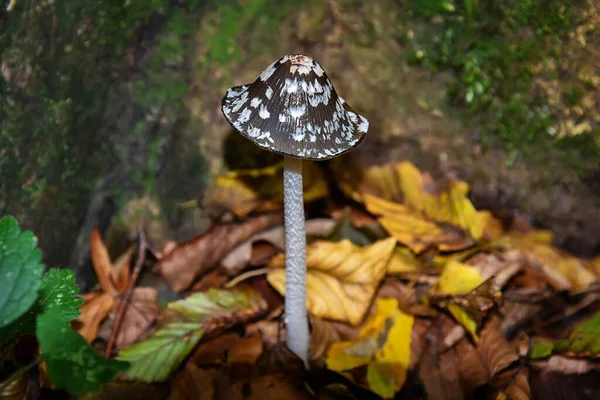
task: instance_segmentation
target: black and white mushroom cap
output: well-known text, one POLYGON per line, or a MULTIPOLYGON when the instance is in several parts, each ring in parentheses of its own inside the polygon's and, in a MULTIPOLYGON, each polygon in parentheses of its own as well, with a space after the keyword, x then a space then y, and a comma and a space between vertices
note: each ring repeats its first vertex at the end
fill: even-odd
POLYGON ((336 92, 325 72, 315 60, 305 55, 287 55, 272 63, 252 84, 229 88, 222 101, 222 111, 228 122, 244 136, 263 149, 298 158, 313 160, 327 160, 343 153, 358 145, 368 131, 369 123, 366 118, 356 113, 336 92))

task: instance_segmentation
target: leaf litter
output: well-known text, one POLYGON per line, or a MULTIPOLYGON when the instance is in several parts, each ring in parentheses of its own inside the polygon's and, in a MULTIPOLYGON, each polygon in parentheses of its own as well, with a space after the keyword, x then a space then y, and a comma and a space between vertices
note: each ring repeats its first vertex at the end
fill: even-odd
MULTIPOLYGON (((130 367, 115 380, 124 386, 166 381, 169 388, 162 398, 178 399, 327 398, 409 398, 454 399, 470 398, 517 399, 550 398, 552 385, 543 385, 539 379, 569 379, 587 374, 600 368, 599 258, 585 261, 554 247, 552 234, 517 221, 512 227, 500 222, 489 211, 476 209, 469 199, 469 184, 455 179, 437 181, 408 162, 369 167, 357 182, 340 182, 336 192, 329 190, 320 169, 312 164, 305 185, 308 239, 307 256, 308 277, 307 306, 310 314, 311 342, 309 371, 286 347, 282 310, 285 283, 279 164, 259 170, 234 171, 215 178, 201 203, 215 219, 227 212, 234 216, 233 222, 216 222, 203 234, 185 242, 166 246, 149 273, 163 278, 180 299, 160 306, 156 288, 135 288, 117 343, 117 360, 126 361, 130 367), (324 207, 309 207, 317 199, 324 207)), ((94 231, 89 244, 100 288, 85 295, 80 315, 74 325, 89 343, 107 342, 111 317, 130 279, 133 248, 112 263, 98 232, 94 231)))

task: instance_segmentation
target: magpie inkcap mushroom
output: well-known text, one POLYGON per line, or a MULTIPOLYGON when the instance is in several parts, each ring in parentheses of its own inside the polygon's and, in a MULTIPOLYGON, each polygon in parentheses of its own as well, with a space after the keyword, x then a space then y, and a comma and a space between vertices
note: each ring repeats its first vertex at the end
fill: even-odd
POLYGON ((297 54, 284 56, 267 67, 253 83, 228 89, 222 101, 222 111, 227 120, 237 131, 263 149, 284 155, 284 212, 286 267, 285 299, 284 308, 288 347, 308 366, 309 331, 306 304, 306 242, 302 179, 302 159, 321 161, 330 159, 350 150, 361 142, 368 130, 368 120, 354 111, 336 92, 322 67, 313 59, 305 55, 297 54))
POLYGON ((359 144, 367 132, 369 124, 367 119, 357 113, 338 95, 324 70, 314 59, 305 55, 287 55, 269 65, 252 84, 230 88, 222 100, 222 111, 228 122, 238 131, 261 148, 288 156, 311 160, 327 160, 348 151, 359 144))

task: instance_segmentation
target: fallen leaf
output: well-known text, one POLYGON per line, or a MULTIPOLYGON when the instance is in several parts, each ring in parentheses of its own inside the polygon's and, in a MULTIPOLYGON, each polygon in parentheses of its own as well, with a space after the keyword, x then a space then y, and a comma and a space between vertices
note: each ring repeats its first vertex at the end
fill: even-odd
MULTIPOLYGON (((202 202, 203 207, 210 216, 218 217, 225 211, 231 211, 239 218, 244 218, 253 212, 275 211, 282 209, 283 199, 283 162, 260 169, 231 171, 216 177, 209 186, 202 202)), ((319 166, 312 162, 305 162, 303 166, 303 194, 306 203, 328 196, 328 189, 319 166)))
POLYGON ((113 297, 109 293, 95 292, 83 295, 84 302, 80 309, 81 314, 75 321, 76 331, 85 338, 87 342, 91 344, 97 337, 99 328, 101 324, 107 317, 114 305, 113 297))
POLYGON ((472 345, 468 339, 462 338, 452 350, 458 358, 458 365, 461 387, 465 393, 471 394, 479 387, 489 382, 489 375, 479 351, 472 345))
POLYGON ((491 318, 480 331, 480 339, 477 344, 477 350, 479 353, 490 379, 492 379, 502 371, 509 367, 513 363, 518 360, 519 356, 515 348, 509 344, 504 335, 500 329, 500 322, 498 318, 491 318))
POLYGON ((408 206, 420 211, 433 220, 457 226, 470 233, 471 237, 477 240, 482 238, 484 231, 487 216, 477 211, 467 197, 469 189, 467 183, 460 181, 450 181, 442 187, 435 184, 429 174, 422 174, 418 169, 408 162, 403 162, 398 165, 401 188, 404 195, 404 203, 408 206))
POLYGON ((236 363, 253 365, 263 350, 263 342, 260 334, 256 332, 246 337, 242 336, 236 333, 228 333, 224 334, 200 344, 189 360, 199 366, 213 364, 227 364, 236 363))
POLYGON ((477 268, 451 260, 445 267, 434 291, 429 297, 431 302, 447 309, 457 321, 470 333, 474 340, 478 341, 477 328, 489 310, 495 305, 500 293, 497 289, 492 277, 485 281, 477 268))
POLYGON ((376 306, 376 310, 366 323, 355 340, 335 343, 330 348, 326 361, 327 367, 331 370, 339 372, 348 371, 361 366, 367 366, 366 374, 369 389, 384 398, 392 398, 395 394, 404 384, 411 358, 411 341, 414 318, 399 310, 397 301, 393 299, 378 299, 376 306))
MULTIPOLYGON (((354 325, 359 323, 368 309, 377 287, 385 274, 388 262, 396 243, 395 238, 388 238, 364 247, 356 246, 346 239, 340 242, 317 241, 310 244, 307 249, 307 307, 310 312, 317 317, 349 322, 354 325)), ((280 294, 285 295, 285 257, 283 253, 271 260, 269 265, 272 269, 267 276, 268 281, 280 294)))
POLYGON ((590 318, 576 326, 575 328, 568 338, 560 340, 556 343, 553 350, 554 352, 565 353, 570 356, 585 357, 593 357, 600 358, 600 311, 590 318))
MULTIPOLYGON (((74 327, 85 339, 90 344, 98 337, 102 325, 107 319, 114 308, 118 305, 126 290, 129 281, 130 263, 135 248, 131 247, 116 260, 113 266, 107 250, 98 230, 94 227, 90 239, 90 248, 93 266, 99 281, 102 290, 83 295, 84 302, 80 308, 80 314, 74 322, 74 327)), ((158 314, 158 296, 155 288, 135 288, 130 302, 126 311, 116 343, 118 348, 134 341, 154 322, 158 314)), ((103 336, 107 339, 110 336, 113 324, 110 320, 103 336)))
POLYGON ((219 290, 213 289, 206 292, 192 294, 184 299, 169 303, 167 307, 170 313, 159 328, 145 340, 131 345, 121 350, 117 359, 130 362, 130 367, 125 374, 127 378, 146 382, 163 381, 172 372, 191 351, 202 337, 212 332, 251 320, 263 314, 267 305, 257 292, 248 288, 237 288, 232 290, 219 290))
POLYGON ((350 177, 341 180, 340 187, 344 193, 356 201, 361 203, 365 203, 364 195, 368 194, 391 201, 402 202, 404 197, 402 191, 399 174, 400 163, 392 163, 394 164, 377 165, 371 166, 360 172, 362 173, 361 179, 356 179, 355 173, 350 177))
POLYGON ((455 251, 464 249, 473 245, 474 241, 460 230, 449 225, 441 225, 429 219, 419 211, 402 204, 394 203, 366 194, 364 197, 367 210, 373 214, 380 215, 379 222, 387 231, 401 243, 407 246, 415 253, 420 253, 427 248, 435 248, 442 251, 455 251))
MULTIPOLYGON (((252 262, 254 257, 257 257, 253 253, 257 245, 264 242, 271 244, 274 249, 283 250, 285 246, 285 232, 283 224, 255 234, 245 241, 236 247, 220 261, 220 267, 226 271, 231 276, 235 276, 250 264, 257 264, 252 262)), ((307 220, 305 224, 305 231, 308 236, 313 235, 324 234, 330 231, 335 225, 335 221, 330 219, 323 218, 307 220)))
POLYGON ((331 322, 310 315, 310 332, 309 355, 309 359, 313 365, 324 366, 325 361, 324 359, 331 345, 341 340, 340 335, 331 322))
POLYGON ((577 293, 584 291, 593 283, 597 280, 589 265, 585 261, 567 254, 552 245, 552 234, 546 231, 534 231, 534 232, 514 238, 510 245, 522 251, 526 256, 531 266, 542 271, 548 282, 552 287, 559 291, 566 290, 577 293))
POLYGON ((503 388, 494 392, 494 400, 531 400, 531 390, 529 384, 527 371, 523 369, 517 369, 503 372, 495 381, 495 387, 503 388))
POLYGON ((184 243, 179 244, 169 252, 163 252, 163 256, 155 266, 155 270, 161 273, 173 291, 180 292, 189 287, 195 279, 212 267, 238 245, 248 239, 254 234, 281 222, 282 214, 264 214, 239 223, 233 223, 214 225, 205 233, 184 243))
POLYGON ((232 370, 232 368, 204 369, 199 368, 192 363, 188 363, 185 368, 175 376, 171 384, 171 393, 168 400, 196 400, 200 399, 215 400, 223 399, 232 400, 274 400, 287 399, 308 400, 313 398, 301 380, 293 375, 278 373, 261 376, 252 371, 238 372, 232 370))
POLYGON ((320 390, 319 391, 317 397, 318 400, 359 400, 350 391, 344 384, 338 383, 333 383, 327 385, 320 390))
POLYGON ((468 265, 453 261, 451 261, 445 266, 438 283, 438 289, 440 294, 447 295, 456 295, 465 294, 476 288, 478 286, 483 283, 484 279, 476 268, 468 265))
POLYGON ((389 261, 387 271, 388 274, 401 274, 418 272, 422 272, 425 270, 425 266, 423 264, 408 248, 397 246, 394 251, 389 261))
MULTIPOLYGON (((118 351, 126 346, 144 338, 149 333, 151 328, 156 321, 159 314, 158 295, 157 289, 149 287, 140 287, 134 289, 122 320, 120 329, 116 339, 115 347, 118 351)), ((116 313, 115 309, 106 321, 106 326, 111 328, 105 338, 107 339, 111 333, 116 313)))
POLYGON ((115 295, 118 292, 114 285, 113 268, 108 252, 102 240, 100 233, 95 226, 90 235, 90 251, 93 265, 99 284, 103 291, 111 295, 115 295))

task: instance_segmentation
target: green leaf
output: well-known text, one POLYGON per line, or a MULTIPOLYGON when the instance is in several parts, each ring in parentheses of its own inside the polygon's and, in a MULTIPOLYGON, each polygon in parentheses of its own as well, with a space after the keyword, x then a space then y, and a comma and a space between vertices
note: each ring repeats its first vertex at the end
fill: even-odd
POLYGON ((79 309, 84 299, 77 295, 78 288, 75 282, 75 276, 73 270, 61 270, 53 268, 48 271, 42 278, 42 282, 39 291, 39 295, 34 305, 24 314, 7 326, 0 328, 0 342, 8 341, 15 333, 24 334, 35 334, 35 321, 38 315, 42 314, 51 308, 57 308, 66 322, 69 322, 79 316, 79 309))
POLYGON ((554 343, 550 341, 539 339, 541 340, 536 340, 533 344, 529 355, 530 359, 541 359, 549 357, 553 353, 554 343))
POLYGON ((125 375, 129 378, 146 382, 161 381, 167 378, 189 354, 205 333, 216 328, 227 328, 233 325, 254 317, 266 310, 266 303, 257 292, 244 290, 220 290, 212 289, 207 292, 195 293, 182 300, 169 303, 167 307, 173 312, 170 318, 146 340, 129 346, 123 349, 117 358, 131 363, 131 367, 125 375))
POLYGON ((556 343, 554 347, 554 352, 571 352, 579 355, 588 354, 600 354, 600 311, 594 315, 594 316, 577 326, 567 339, 563 339, 556 343))
POLYGON ((131 363, 131 368, 127 371, 126 376, 131 379, 136 379, 146 382, 163 381, 182 362, 196 345, 204 333, 200 323, 196 322, 173 322, 165 325, 146 340, 129 346, 122 350, 117 358, 131 363))
POLYGON ((69 322, 65 320, 59 307, 50 307, 47 311, 38 317, 36 333, 40 347, 42 359, 46 362, 48 375, 57 388, 65 389, 74 396, 78 396, 84 392, 96 392, 100 390, 100 385, 113 379, 128 367, 128 363, 115 360, 109 360, 96 353, 87 343, 83 337, 71 329, 69 322))
POLYGON ((38 303, 41 311, 40 313, 46 312, 49 308, 54 308, 58 309, 63 319, 68 322, 77 318, 80 315, 79 308, 83 302, 83 298, 77 295, 78 288, 75 282, 75 275, 73 271, 66 269, 62 270, 54 268, 48 271, 42 278, 42 283, 39 294, 38 303))
POLYGON ((41 253, 36 247, 37 240, 30 231, 21 232, 17 222, 13 217, 0 218, 0 328, 10 324, 26 312, 35 302, 41 283, 41 277, 44 268, 40 261, 41 253))

